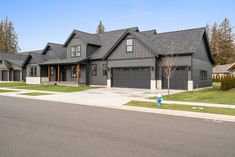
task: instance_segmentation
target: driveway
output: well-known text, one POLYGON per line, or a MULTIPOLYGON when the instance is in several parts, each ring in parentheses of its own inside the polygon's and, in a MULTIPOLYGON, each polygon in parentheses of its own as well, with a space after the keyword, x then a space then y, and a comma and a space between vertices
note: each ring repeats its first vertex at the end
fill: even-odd
MULTIPOLYGON (((96 106, 111 106, 109 107, 116 106, 120 106, 132 100, 136 100, 145 98, 149 98, 154 97, 159 93, 163 94, 161 95, 165 95, 167 94, 167 90, 158 90, 154 91, 146 89, 140 89, 120 88, 95 88, 97 89, 93 89, 79 92, 67 93, 60 93, 52 95, 39 96, 38 98, 45 100, 72 103, 82 104, 96 106)), ((171 90, 172 93, 178 93, 183 91, 177 90, 171 90)))
MULTIPOLYGON (((52 95, 32 96, 21 95, 20 93, 32 92, 36 92, 35 91, 29 90, 20 90, 18 89, 16 90, 21 92, 0 93, 0 95, 11 96, 25 98, 44 100, 60 102, 72 103, 88 105, 96 106, 115 107, 113 106, 118 107, 132 100, 142 100, 148 98, 154 97, 159 93, 163 95, 167 95, 167 90, 155 90, 143 89, 123 88, 96 88, 92 89, 78 92, 64 93, 55 93, 55 91, 52 95)), ((171 93, 177 93, 182 92, 182 90, 171 90, 171 93)), ((51 92, 46 92, 49 93, 53 93, 51 92)), ((46 91, 41 91, 44 92, 46 91)))

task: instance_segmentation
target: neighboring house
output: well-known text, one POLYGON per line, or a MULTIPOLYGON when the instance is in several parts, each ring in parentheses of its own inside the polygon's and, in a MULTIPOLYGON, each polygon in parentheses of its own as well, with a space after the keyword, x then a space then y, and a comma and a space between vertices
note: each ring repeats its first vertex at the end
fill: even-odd
POLYGON ((219 77, 223 76, 228 75, 230 74, 235 75, 235 63, 231 63, 233 64, 218 65, 214 67, 213 68, 213 77, 217 76, 221 76, 219 77))
POLYGON ((12 54, 0 53, 0 81, 25 81, 26 77, 26 67, 24 66, 26 61, 28 60, 29 56, 28 54, 22 54, 18 53, 16 54, 12 54))
POLYGON ((170 89, 181 89, 192 90, 196 88, 211 86, 212 82, 211 76, 212 74, 212 65, 214 65, 214 61, 211 54, 205 28, 200 28, 164 33, 157 33, 156 30, 140 31, 137 26, 132 28, 124 29, 94 34, 74 30, 63 44, 48 43, 44 49, 39 53, 30 53, 31 57, 25 65, 27 65, 27 75, 26 79, 28 84, 64 84, 77 85, 81 84, 114 87, 157 89, 167 88, 167 83, 166 79, 162 74, 162 67, 164 67, 167 57, 173 52, 176 59, 173 66, 178 66, 171 80, 170 89))

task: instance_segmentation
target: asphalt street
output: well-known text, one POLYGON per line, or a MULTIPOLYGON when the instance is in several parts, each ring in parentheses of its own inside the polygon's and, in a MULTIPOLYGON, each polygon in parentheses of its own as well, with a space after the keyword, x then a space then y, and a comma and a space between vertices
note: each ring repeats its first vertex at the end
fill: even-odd
POLYGON ((27 99, 0 96, 0 157, 235 157, 235 123, 208 120, 204 119, 190 118, 148 113, 135 112, 122 110, 88 106, 27 99))

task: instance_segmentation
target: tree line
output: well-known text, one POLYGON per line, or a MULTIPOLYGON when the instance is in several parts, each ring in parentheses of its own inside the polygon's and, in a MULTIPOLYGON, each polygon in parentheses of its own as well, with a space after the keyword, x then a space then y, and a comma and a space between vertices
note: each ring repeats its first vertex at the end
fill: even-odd
POLYGON ((220 65, 227 64, 235 62, 235 50, 234 35, 233 28, 228 18, 226 18, 219 24, 215 22, 211 27, 208 25, 206 26, 210 44, 212 53, 217 65, 220 65))

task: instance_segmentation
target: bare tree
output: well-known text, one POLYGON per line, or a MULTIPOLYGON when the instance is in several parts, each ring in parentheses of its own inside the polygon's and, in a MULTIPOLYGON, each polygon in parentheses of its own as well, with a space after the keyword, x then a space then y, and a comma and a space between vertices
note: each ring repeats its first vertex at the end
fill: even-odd
POLYGON ((175 63, 175 62, 177 58, 177 54, 174 54, 174 47, 175 47, 172 42, 170 52, 165 55, 163 60, 160 64, 158 61, 158 66, 159 66, 162 72, 161 72, 164 78, 165 77, 167 80, 167 84, 168 96, 170 93, 170 82, 172 77, 174 76, 175 72, 175 71, 177 67, 175 63))

